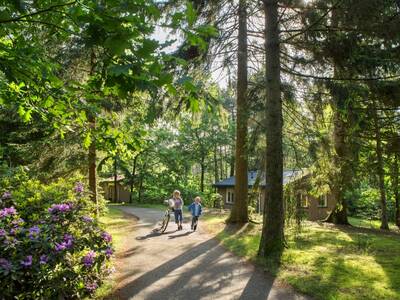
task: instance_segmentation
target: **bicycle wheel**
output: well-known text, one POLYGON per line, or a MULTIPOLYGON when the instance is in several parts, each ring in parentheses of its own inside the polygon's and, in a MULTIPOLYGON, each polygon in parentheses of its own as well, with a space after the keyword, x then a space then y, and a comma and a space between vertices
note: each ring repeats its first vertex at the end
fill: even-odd
POLYGON ((167 210, 164 215, 160 229, 160 232, 163 233, 164 233, 168 226, 168 225, 170 218, 170 212, 171 211, 167 210))

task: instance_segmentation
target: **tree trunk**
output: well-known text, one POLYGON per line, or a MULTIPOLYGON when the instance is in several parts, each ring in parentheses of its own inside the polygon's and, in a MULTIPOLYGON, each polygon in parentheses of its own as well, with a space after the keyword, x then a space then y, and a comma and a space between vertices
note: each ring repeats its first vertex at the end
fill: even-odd
POLYGON ((134 182, 136 174, 136 170, 137 160, 138 154, 137 154, 134 159, 132 172, 130 182, 130 203, 133 203, 133 196, 134 182))
POLYGON ((215 183, 219 181, 219 175, 218 164, 217 153, 218 149, 216 143, 214 146, 214 177, 215 183))
MULTIPOLYGON (((392 179, 392 183, 395 200, 395 215, 396 219, 395 221, 397 226, 400 228, 400 203, 399 182, 399 153, 395 153, 394 156, 393 172, 392 179)), ((397 151, 399 151, 398 148, 397 151)))
MULTIPOLYGON (((97 159, 96 154, 96 141, 95 137, 96 119, 95 115, 91 111, 88 114, 88 120, 90 128, 92 135, 91 143, 88 150, 88 162, 89 184, 90 198, 96 205, 96 212, 98 217, 99 212, 98 209, 97 188, 96 159, 97 159)), ((90 76, 94 75, 95 69, 95 54, 92 49, 91 56, 91 63, 90 76)))
MULTIPOLYGON (((338 169, 332 174, 331 183, 331 190, 333 199, 336 203, 335 207, 325 220, 325 222, 340 224, 349 225, 347 214, 347 200, 345 197, 345 193, 350 180, 351 180, 351 168, 349 160, 349 148, 347 136, 348 136, 348 124, 346 124, 344 112, 348 111, 347 99, 339 83, 333 82, 330 87, 331 97, 331 104, 334 116, 333 117, 333 143, 334 153, 333 158, 334 166, 338 169)), ((339 63, 333 58, 334 78, 340 78, 342 74, 339 69, 339 63)), ((332 26, 337 27, 339 26, 338 21, 337 10, 334 9, 331 18, 332 26)))
MULTIPOLYGON (((90 199, 95 203, 97 208, 97 189, 96 176, 97 178, 96 169, 96 143, 95 138, 92 138, 92 140, 88 150, 88 154, 89 174, 89 181, 90 199)), ((95 117, 91 114, 89 114, 88 119, 91 128, 94 135, 94 130, 96 126, 96 122, 95 117)))
POLYGON ((384 177, 385 176, 384 172, 384 168, 382 148, 381 134, 380 129, 380 125, 378 119, 378 111, 377 113, 378 108, 374 100, 374 107, 372 107, 374 123, 375 130, 376 148, 377 162, 376 167, 377 165, 377 171, 379 186, 381 206, 381 224, 380 228, 384 230, 389 230, 387 212, 387 205, 385 188, 384 177))
POLYGON ((220 169, 219 167, 220 171, 220 176, 221 180, 224 179, 224 159, 225 155, 223 155, 222 150, 222 146, 219 146, 219 159, 220 169))
POLYGON ((235 175, 235 159, 234 148, 232 145, 231 150, 230 165, 230 169, 229 176, 231 177, 235 175))
POLYGON ((235 223, 237 222, 244 223, 248 222, 248 167, 247 146, 248 116, 247 93, 248 80, 247 69, 247 62, 248 58, 247 49, 247 5, 246 0, 239 0, 239 6, 238 10, 239 20, 238 45, 238 60, 237 83, 237 105, 236 128, 235 170, 235 187, 234 191, 235 199, 228 221, 235 223))
POLYGON ((278 0, 264 0, 265 26, 266 78, 266 122, 265 126, 267 146, 266 151, 266 183, 265 196, 266 202, 264 206, 262 234, 259 249, 258 256, 265 257, 280 253, 284 246, 284 215, 283 192, 283 169, 282 128, 283 124, 282 115, 281 85, 280 72, 280 52, 279 35, 278 4, 278 0))
POLYGON ((200 167, 201 165, 201 173, 200 184, 200 188, 201 192, 204 192, 204 181, 205 169, 204 156, 201 160, 200 167))
POLYGON ((117 186, 118 180, 117 175, 118 177, 117 172, 117 159, 118 158, 114 157, 114 198, 114 202, 118 202, 119 198, 118 200, 118 190, 117 186))
POLYGON ((140 176, 140 179, 138 191, 138 202, 141 203, 142 194, 143 180, 143 176, 140 176))
POLYGON ((346 141, 347 131, 347 125, 344 120, 343 112, 345 108, 343 107, 346 100, 341 97, 341 93, 337 86, 333 86, 331 90, 333 102, 334 117, 333 120, 334 127, 333 131, 334 157, 334 165, 338 170, 333 174, 331 191, 333 199, 336 203, 335 207, 326 219, 325 221, 331 223, 349 225, 347 214, 347 200, 345 196, 346 187, 348 183, 347 181, 350 180, 349 175, 351 171, 349 167, 348 154, 348 146, 346 141))

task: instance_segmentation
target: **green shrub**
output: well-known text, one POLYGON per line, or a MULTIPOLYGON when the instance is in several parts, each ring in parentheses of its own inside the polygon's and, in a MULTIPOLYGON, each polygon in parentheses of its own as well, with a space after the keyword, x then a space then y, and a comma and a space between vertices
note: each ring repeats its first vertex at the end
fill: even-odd
POLYGON ((6 181, 9 187, 13 186, 16 190, 7 190, 2 186, 0 213, 0 291, 5 299, 63 299, 80 298, 92 294, 112 270, 110 259, 113 251, 111 243, 111 236, 101 228, 95 218, 95 206, 90 200, 81 183, 71 185, 76 178, 59 181, 45 186, 34 180, 27 180, 25 184, 3 180, 3 185, 6 181))

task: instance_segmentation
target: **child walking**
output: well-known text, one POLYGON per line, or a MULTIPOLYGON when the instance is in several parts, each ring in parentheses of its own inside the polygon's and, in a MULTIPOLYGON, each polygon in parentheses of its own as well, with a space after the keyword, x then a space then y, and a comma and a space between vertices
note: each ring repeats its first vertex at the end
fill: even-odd
POLYGON ((172 197, 173 204, 173 208, 175 219, 175 221, 178 226, 178 230, 182 230, 182 226, 183 220, 182 210, 184 203, 181 197, 180 192, 181 191, 175 190, 173 193, 173 199, 172 197))
POLYGON ((198 220, 199 217, 202 213, 201 199, 199 196, 195 197, 195 198, 193 203, 189 205, 188 210, 191 212, 192 216, 191 229, 196 232, 198 220))

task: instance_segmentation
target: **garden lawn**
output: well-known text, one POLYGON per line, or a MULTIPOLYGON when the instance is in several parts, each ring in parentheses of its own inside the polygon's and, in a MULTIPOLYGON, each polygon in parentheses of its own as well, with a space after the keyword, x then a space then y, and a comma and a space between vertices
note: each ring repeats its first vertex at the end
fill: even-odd
MULTIPOLYGON (((358 227, 369 228, 376 229, 380 229, 381 221, 379 220, 370 220, 353 217, 349 217, 349 221, 351 225, 358 227)), ((389 226, 390 230, 399 232, 399 230, 395 223, 389 222, 389 226)))
POLYGON ((318 299, 400 299, 400 235, 379 233, 364 229, 337 227, 327 224, 321 224, 314 222, 304 222, 300 232, 292 228, 286 230, 287 247, 281 255, 280 265, 272 259, 262 261, 256 258, 260 237, 261 225, 251 223, 241 228, 224 225, 226 214, 214 214, 210 213, 204 217, 208 230, 215 234, 228 249, 240 256, 245 257, 261 265, 278 278, 292 285, 295 289, 318 299))
MULTIPOLYGON (((123 251, 125 241, 123 236, 126 236, 130 229, 128 225, 132 223, 132 220, 126 217, 123 212, 116 208, 112 206, 108 206, 108 211, 105 215, 100 218, 100 223, 102 223, 108 233, 109 232, 112 236, 113 240, 113 244, 116 253, 123 251)), ((95 299, 102 299, 106 297, 111 300, 112 298, 107 297, 111 295, 116 285, 115 278, 111 275, 96 292, 95 299)))
POLYGON ((154 209, 165 210, 167 206, 162 204, 157 204, 143 203, 139 203, 135 202, 133 203, 115 203, 109 204, 109 207, 118 206, 130 206, 144 208, 150 208, 154 209))

